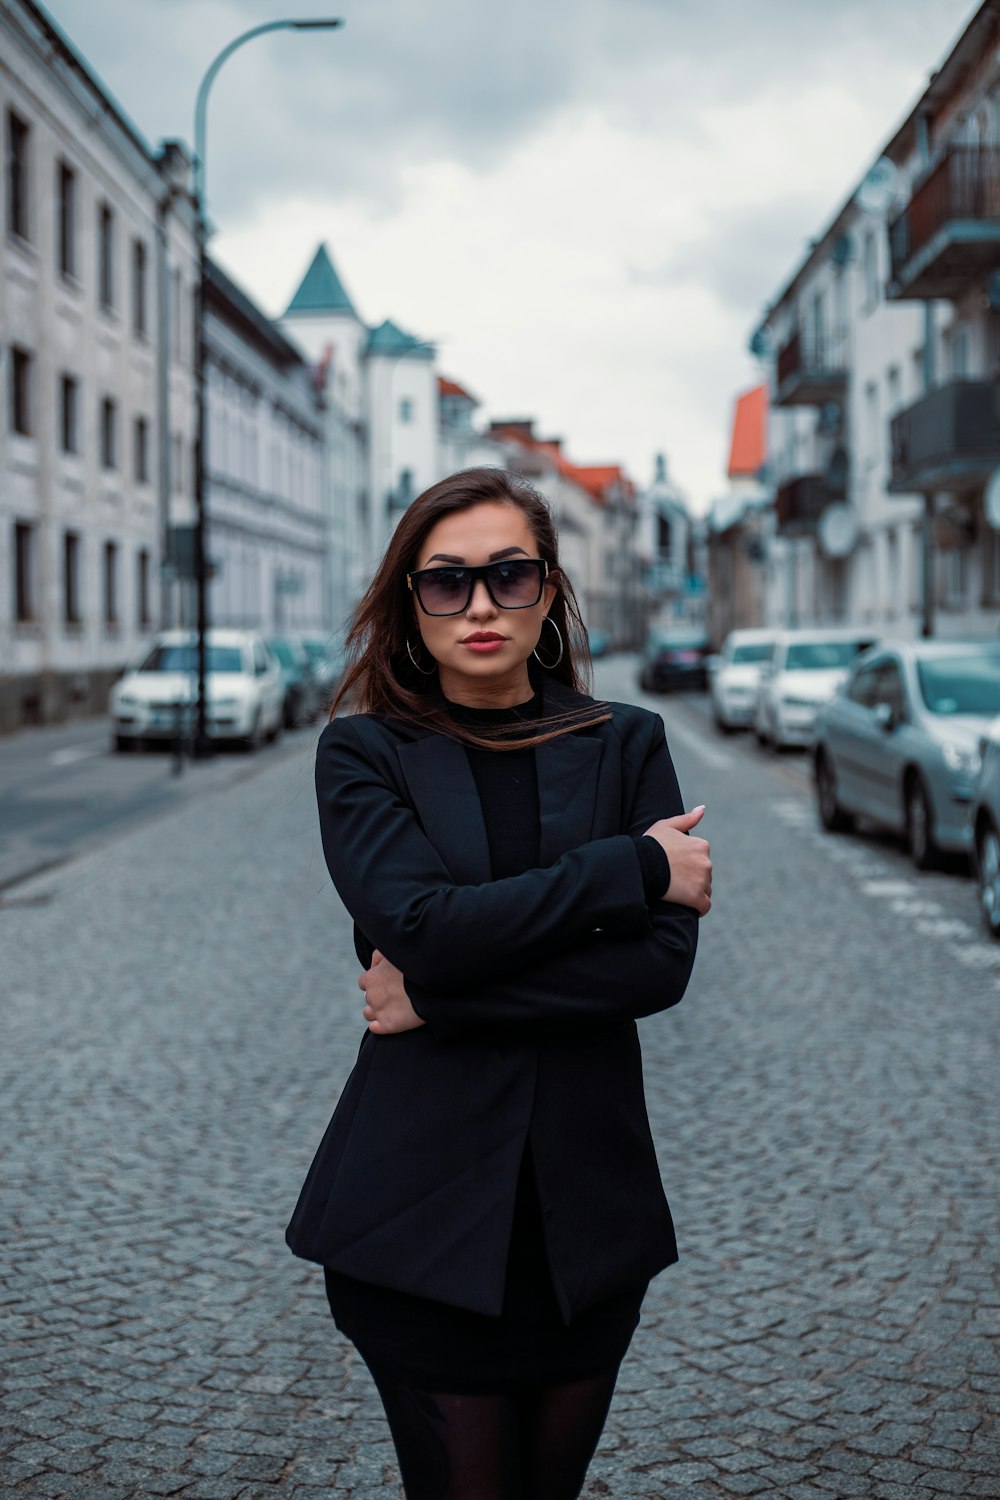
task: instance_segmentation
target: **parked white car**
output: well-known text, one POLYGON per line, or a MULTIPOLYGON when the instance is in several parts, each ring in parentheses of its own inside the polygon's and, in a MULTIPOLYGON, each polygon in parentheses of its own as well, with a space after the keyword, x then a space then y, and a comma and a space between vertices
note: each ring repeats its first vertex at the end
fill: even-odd
MULTIPOLYGON (((114 685, 109 699, 114 748, 124 751, 145 741, 168 740, 176 736, 179 718, 190 733, 197 699, 197 634, 192 630, 161 631, 114 685)), ((255 750, 265 738, 276 739, 283 728, 284 685, 280 668, 258 635, 249 631, 213 629, 207 633, 207 732, 213 740, 236 740, 255 750)))
POLYGON ((748 629, 732 630, 726 637, 719 655, 709 661, 709 690, 713 716, 716 726, 724 732, 747 727, 752 723, 762 665, 771 659, 775 637, 774 630, 748 629))
POLYGON ((995 938, 1000 940, 1000 715, 991 723, 979 746, 981 763, 972 812, 972 830, 974 859, 978 882, 981 915, 987 930, 995 938))
POLYGON ((821 707, 832 699, 858 653, 874 644, 875 636, 854 630, 814 628, 777 632, 770 660, 762 666, 753 722, 758 743, 780 749, 795 746, 809 746, 813 741, 816 717, 821 707))

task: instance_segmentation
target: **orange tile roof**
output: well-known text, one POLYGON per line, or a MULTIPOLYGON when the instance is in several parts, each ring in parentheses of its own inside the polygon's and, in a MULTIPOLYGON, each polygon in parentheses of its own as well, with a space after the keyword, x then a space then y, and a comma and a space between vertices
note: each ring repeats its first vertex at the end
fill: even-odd
POLYGON ((766 384, 761 384, 739 395, 736 400, 733 417, 730 451, 726 474, 731 478, 755 476, 763 466, 766 458, 768 396, 766 384))
POLYGON ((475 397, 458 383, 443 376, 438 376, 438 393, 443 396, 454 396, 463 398, 478 405, 479 404, 475 397))

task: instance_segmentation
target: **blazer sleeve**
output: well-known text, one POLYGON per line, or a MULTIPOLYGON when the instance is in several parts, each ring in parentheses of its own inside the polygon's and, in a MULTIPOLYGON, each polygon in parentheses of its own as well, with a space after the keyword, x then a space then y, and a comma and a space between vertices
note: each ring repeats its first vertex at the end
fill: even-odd
POLYGON ((567 852, 551 866, 480 885, 457 885, 414 814, 350 718, 334 719, 321 735, 317 755, 316 781, 324 855, 335 887, 355 922, 408 978, 440 995, 460 993, 540 962, 586 939, 597 926, 616 938, 647 931, 650 922, 641 869, 632 838, 626 833, 596 840, 567 852))
MULTIPOLYGON (((515 972, 450 995, 423 986, 404 971, 404 985, 415 1009, 437 1035, 450 1038, 481 1027, 527 1027, 546 1032, 576 1030, 643 1017, 675 1005, 682 998, 692 970, 697 946, 698 916, 692 907, 654 900, 642 930, 626 936, 591 931, 571 949, 519 968, 515 972)), ((660 718, 656 715, 650 749, 642 769, 628 821, 628 834, 639 834, 659 818, 673 816, 684 810, 660 718)))

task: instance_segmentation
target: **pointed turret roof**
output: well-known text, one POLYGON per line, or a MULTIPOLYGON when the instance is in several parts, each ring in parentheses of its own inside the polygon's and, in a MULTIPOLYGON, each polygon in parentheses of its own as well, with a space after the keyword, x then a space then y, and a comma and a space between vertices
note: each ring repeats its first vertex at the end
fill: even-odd
POLYGON ((286 317, 298 315, 309 316, 342 312, 357 318, 357 313, 335 269, 325 244, 319 244, 312 261, 291 301, 285 314, 286 317))
POLYGON ((403 356, 432 360, 435 352, 433 345, 405 332, 387 318, 376 328, 370 332, 364 349, 365 355, 390 355, 398 357, 403 356))

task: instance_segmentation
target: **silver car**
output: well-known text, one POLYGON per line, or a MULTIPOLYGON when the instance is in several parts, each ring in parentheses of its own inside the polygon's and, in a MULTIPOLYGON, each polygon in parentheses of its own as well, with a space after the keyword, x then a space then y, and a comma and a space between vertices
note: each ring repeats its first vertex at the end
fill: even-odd
POLYGON ((847 828, 857 816, 904 835, 916 867, 931 868, 939 852, 971 852, 970 812, 981 759, 981 741, 991 719, 1000 712, 1000 642, 923 642, 884 643, 858 659, 847 683, 818 717, 813 760, 820 821, 830 831, 847 828))
POLYGON ((972 812, 973 845, 979 892, 980 909, 987 931, 1000 941, 1000 716, 993 722, 980 744, 981 766, 972 812))

